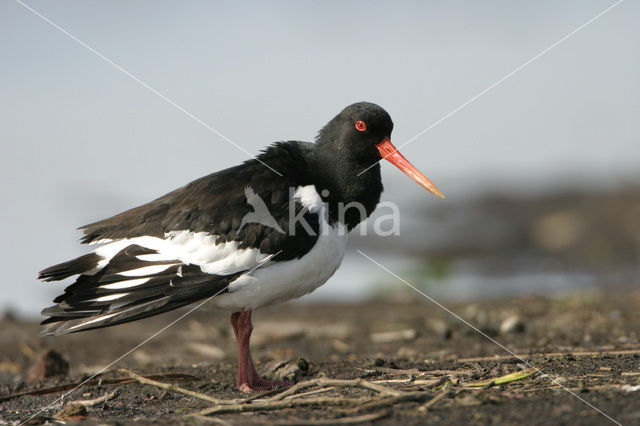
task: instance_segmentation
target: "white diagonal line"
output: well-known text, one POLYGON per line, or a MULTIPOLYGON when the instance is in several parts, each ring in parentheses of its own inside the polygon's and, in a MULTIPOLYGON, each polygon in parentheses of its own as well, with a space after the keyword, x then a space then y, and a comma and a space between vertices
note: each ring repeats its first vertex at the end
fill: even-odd
MULTIPOLYGON (((109 364, 80 383, 72 389, 65 393, 63 395, 23 421, 18 424, 22 425, 49 408, 53 405, 62 400, 68 395, 118 362, 122 359, 130 354, 178 322, 227 289, 231 283, 229 283, 219 291, 196 305, 185 313, 156 332, 110 363, 109 364)), ((281 250, 271 255, 261 261, 253 268, 246 272, 248 275, 284 250, 281 250)))
POLYGON ((356 175, 359 176, 384 159, 393 154, 399 149, 407 145, 452 116, 512 76, 517 73, 536 60, 590 24, 623 2, 625 0, 619 0, 602 11, 575 29, 528 60, 480 92, 475 95, 465 102, 417 134, 401 145, 394 151, 388 153, 379 160, 356 175))
POLYGON ((160 92, 125 69, 121 66, 78 38, 31 7, 20 0, 14 0, 19 4, 79 44, 135 81, 159 97, 185 114, 189 117, 226 141, 237 148, 258 161, 281 177, 283 175, 270 166, 259 159, 242 147, 214 128, 160 92))
POLYGON ((587 401, 546 374, 541 370, 531 364, 502 344, 489 336, 472 324, 431 297, 391 271, 372 258, 365 254, 359 250, 355 250, 360 254, 397 279, 420 294, 424 297, 444 310, 451 315, 471 328, 475 331, 513 356, 529 367, 536 370, 553 383, 569 393, 617 425, 622 426, 620 423, 587 401))

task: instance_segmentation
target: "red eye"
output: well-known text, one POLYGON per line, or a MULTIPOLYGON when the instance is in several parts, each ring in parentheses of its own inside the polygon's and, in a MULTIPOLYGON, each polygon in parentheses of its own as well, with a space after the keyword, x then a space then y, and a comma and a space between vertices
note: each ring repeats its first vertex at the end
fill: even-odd
POLYGON ((358 131, 362 132, 366 130, 366 125, 364 121, 360 120, 359 120, 355 122, 355 127, 358 131))

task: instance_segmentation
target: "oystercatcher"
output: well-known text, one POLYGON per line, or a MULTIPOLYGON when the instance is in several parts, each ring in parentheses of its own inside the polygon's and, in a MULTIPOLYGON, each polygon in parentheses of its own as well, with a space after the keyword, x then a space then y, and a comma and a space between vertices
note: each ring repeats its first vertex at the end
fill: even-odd
POLYGON ((372 213, 379 201, 382 189, 379 159, 387 159, 427 190, 440 197, 442 193, 397 151, 390 140, 393 124, 388 113, 376 104, 361 102, 346 107, 320 130, 315 143, 292 141, 273 143, 254 159, 196 180, 151 202, 81 228, 84 232, 82 243, 99 245, 93 252, 43 270, 38 277, 45 281, 61 280, 77 275, 76 280, 41 313, 45 315, 43 335, 56 335, 116 325, 165 312, 208 298, 213 307, 231 311, 231 323, 239 348, 237 386, 246 392, 288 385, 263 379, 256 372, 249 347, 252 329, 251 314, 254 309, 299 297, 311 292, 327 281, 341 264, 349 231, 372 213))

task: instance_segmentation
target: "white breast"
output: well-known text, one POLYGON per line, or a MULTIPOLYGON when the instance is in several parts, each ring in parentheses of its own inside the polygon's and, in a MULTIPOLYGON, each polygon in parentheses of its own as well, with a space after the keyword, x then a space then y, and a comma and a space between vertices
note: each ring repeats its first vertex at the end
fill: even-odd
POLYGON ((235 280, 229 287, 229 293, 222 294, 212 299, 211 303, 215 308, 236 310, 244 308, 257 308, 281 302, 308 294, 323 284, 335 273, 342 261, 347 241, 348 232, 345 226, 338 222, 334 226, 329 225, 326 219, 325 208, 313 185, 297 188, 296 195, 300 202, 312 212, 319 212, 320 234, 316 243, 310 251, 300 258, 287 261, 274 262, 268 266, 260 268, 235 280))

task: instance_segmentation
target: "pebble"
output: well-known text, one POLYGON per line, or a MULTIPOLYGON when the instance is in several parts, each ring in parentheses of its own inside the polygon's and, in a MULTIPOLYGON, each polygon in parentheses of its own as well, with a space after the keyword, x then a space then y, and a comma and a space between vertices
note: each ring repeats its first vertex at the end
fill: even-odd
POLYGON ((75 403, 70 403, 57 412, 54 416, 54 418, 63 421, 78 421, 82 420, 86 417, 88 413, 87 409, 84 405, 75 403))
POLYGON ((224 350, 219 347, 214 345, 197 342, 191 342, 187 344, 191 351, 205 357, 210 358, 217 360, 222 360, 225 356, 224 350))
POLYGON ((525 325, 519 316, 513 315, 508 317, 503 320, 500 326, 500 331, 502 334, 513 333, 521 333, 525 331, 525 325))
POLYGON ((270 379, 275 380, 285 380, 291 382, 296 382, 303 376, 307 375, 309 368, 309 364, 307 360, 303 358, 300 358, 295 361, 270 361, 265 367, 265 376, 270 379))
POLYGON ((371 333, 370 338, 373 343, 387 343, 404 340, 412 340, 416 338, 417 334, 416 329, 407 329, 403 330, 395 331, 381 332, 371 333))
POLYGON ((29 367, 26 373, 26 381, 31 382, 40 380, 57 375, 66 375, 69 371, 69 362, 59 353, 52 349, 48 349, 42 352, 41 352, 34 364, 29 367))
POLYGON ((558 376, 554 378, 553 382, 557 384, 563 384, 567 382, 568 380, 568 379, 562 376, 558 376))
POLYGON ((438 318, 434 318, 428 320, 426 324, 428 329, 440 337, 444 339, 448 339, 451 337, 452 333, 451 329, 447 323, 443 320, 438 318))

